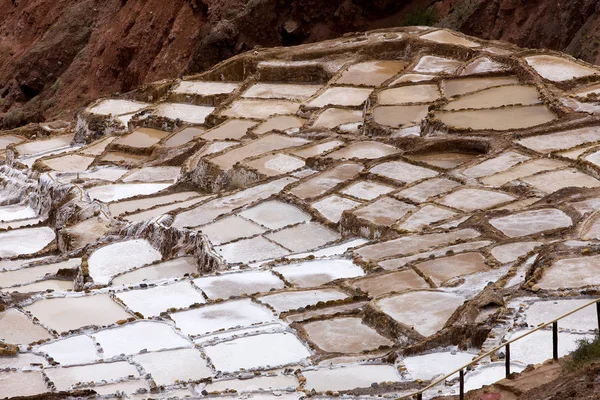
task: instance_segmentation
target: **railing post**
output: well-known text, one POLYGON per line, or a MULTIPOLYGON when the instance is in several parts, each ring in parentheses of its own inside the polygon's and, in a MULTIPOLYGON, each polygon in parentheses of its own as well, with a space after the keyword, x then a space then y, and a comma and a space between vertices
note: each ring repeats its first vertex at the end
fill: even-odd
POLYGON ((597 317, 598 323, 598 327, 599 333, 600 335, 600 301, 599 301, 597 302, 596 303, 597 317))
POLYGON ((554 321, 556 322, 553 322, 553 358, 554 360, 558 360, 558 321, 554 321))
POLYGON ((460 400, 464 400, 464 370, 460 370, 459 377, 460 375, 460 394, 459 398, 460 400))
POLYGON ((510 343, 507 343, 505 347, 505 372, 506 378, 508 378, 511 372, 510 369, 510 343))

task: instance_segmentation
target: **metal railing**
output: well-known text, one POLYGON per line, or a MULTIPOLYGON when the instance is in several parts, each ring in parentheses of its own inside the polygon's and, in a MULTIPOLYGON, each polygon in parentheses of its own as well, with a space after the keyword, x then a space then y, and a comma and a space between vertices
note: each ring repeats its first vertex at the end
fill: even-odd
POLYGON ((507 378, 511 374, 510 365, 510 344, 530 335, 535 332, 552 325, 553 339, 553 359, 557 361, 559 357, 558 346, 558 321, 592 305, 596 304, 598 328, 600 334, 600 298, 575 309, 551 321, 540 325, 528 332, 520 336, 507 341, 487 352, 479 356, 468 363, 441 378, 438 379, 419 391, 413 393, 399 398, 400 399, 408 399, 415 398, 418 400, 422 400, 424 392, 435 387, 449 378, 458 373, 459 375, 459 396, 460 400, 464 400, 465 390, 465 370, 469 367, 485 358, 494 354, 500 350, 505 349, 505 373, 507 378))

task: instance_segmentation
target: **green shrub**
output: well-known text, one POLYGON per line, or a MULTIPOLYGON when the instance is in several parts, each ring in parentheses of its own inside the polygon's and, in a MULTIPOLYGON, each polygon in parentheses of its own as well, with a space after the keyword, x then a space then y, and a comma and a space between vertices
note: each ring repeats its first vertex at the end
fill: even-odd
POLYGON ((567 365, 568 369, 575 370, 580 368, 586 365, 591 362, 596 361, 600 361, 600 338, 598 335, 594 340, 584 339, 578 340, 577 345, 577 349, 571 354, 571 358, 567 365))
POLYGON ((418 10, 413 12, 408 15, 401 24, 403 26, 432 26, 438 22, 438 18, 437 14, 435 10, 431 8, 426 8, 428 9, 418 10))

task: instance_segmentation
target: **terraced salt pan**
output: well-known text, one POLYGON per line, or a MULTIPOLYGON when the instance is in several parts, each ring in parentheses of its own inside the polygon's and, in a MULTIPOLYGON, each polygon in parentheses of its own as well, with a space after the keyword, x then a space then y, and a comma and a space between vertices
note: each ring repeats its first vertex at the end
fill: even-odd
POLYGON ((437 286, 441 286, 448 281, 454 278, 489 270, 486 264, 485 259, 481 254, 472 252, 473 253, 464 253, 447 257, 444 257, 419 263, 415 267, 431 279, 437 286))
POLYGON ((0 150, 5 150, 8 145, 12 144, 16 144, 21 142, 25 140, 23 137, 11 135, 0 135, 0 150))
POLYGON ((257 324, 261 324, 277 320, 272 312, 267 308, 254 303, 248 299, 243 299, 208 305, 200 308, 171 314, 171 318, 175 321, 176 325, 183 333, 191 336, 202 335, 214 332, 221 330, 225 330, 237 327, 248 327, 257 324))
POLYGON ((182 81, 173 89, 173 93, 207 96, 232 93, 239 85, 239 83, 233 82, 228 82, 194 81, 182 81))
POLYGON ((357 158, 358 159, 377 159, 400 152, 396 147, 375 141, 363 141, 361 142, 353 143, 345 147, 331 153, 326 156, 331 158, 344 160, 357 158))
POLYGON ((286 291, 273 294, 269 294, 258 298, 261 303, 267 304, 273 308, 276 312, 280 313, 289 311, 316 304, 319 302, 325 302, 333 300, 342 300, 348 298, 347 294, 336 289, 329 288, 306 291, 286 291))
POLYGON ((127 100, 113 99, 109 99, 102 101, 96 105, 88 109, 87 111, 93 114, 104 115, 122 115, 126 114, 135 113, 147 107, 151 104, 127 100))
POLYGON ((212 346, 205 347, 205 351, 217 370, 227 372, 231 372, 243 369, 252 369, 256 368, 265 369, 299 363, 311 355, 304 345, 291 333, 281 333, 267 334, 245 337, 222 343, 212 346))
POLYGON ((361 105, 365 102, 373 89, 345 87, 330 87, 318 96, 306 104, 308 107, 321 108, 329 105, 334 106, 352 106, 357 107, 361 105))
POLYGON ((397 321, 413 329, 425 337, 430 336, 442 329, 448 319, 460 305, 462 305, 465 299, 463 297, 449 293, 434 291, 414 291, 381 299, 376 301, 376 305, 385 313, 397 321))
POLYGON ((517 179, 526 177, 544 171, 548 171, 567 166, 567 163, 557 160, 545 158, 542 158, 523 163, 505 171, 483 178, 482 182, 487 185, 498 187, 517 179))
POLYGON ((205 300, 201 293, 195 290, 189 282, 179 282, 170 285, 158 286, 146 289, 138 290, 134 290, 118 293, 116 296, 130 309, 141 314, 146 317, 157 316, 171 308, 186 308, 194 304, 204 304, 205 300))
POLYGON ((311 221, 311 216, 294 206, 277 200, 269 200, 247 209, 241 212, 240 215, 270 229, 278 229, 289 225, 311 221))
POLYGON ((207 365, 206 361, 198 350, 194 349, 181 349, 175 350, 152 353, 141 354, 134 357, 134 360, 142 366, 145 372, 150 374, 154 382, 158 385, 170 385, 175 383, 191 381, 197 381, 213 376, 212 370, 207 365))
POLYGON ((456 215, 456 213, 452 211, 432 205, 425 205, 424 207, 414 212, 397 226, 398 229, 409 231, 418 231, 431 224, 448 219, 456 215))
POLYGON ((600 256, 588 256, 590 257, 571 258, 558 260, 549 268, 545 269, 543 276, 538 283, 540 287, 545 289, 576 288, 591 285, 596 286, 600 280, 600 269, 598 268, 600 256))
POLYGON ((467 168, 463 172, 464 175, 472 178, 478 178, 490 175, 504 171, 522 162, 529 160, 530 158, 524 155, 510 151, 491 159, 486 160, 472 167, 467 168))
POLYGON ((471 40, 465 38, 454 34, 444 30, 439 30, 419 36, 423 39, 439 43, 449 44, 470 47, 480 47, 480 44, 471 40))
POLYGON ((49 139, 29 142, 25 143, 15 146, 15 150, 16 149, 20 156, 24 156, 43 153, 50 152, 69 146, 73 138, 73 134, 68 134, 70 135, 65 135, 53 137, 49 139))
POLYGON ((359 199, 366 200, 372 200, 378 197, 389 193, 395 190, 393 187, 375 182, 371 181, 359 181, 354 183, 340 192, 342 193, 359 199))
POLYGON ((420 58, 418 62, 413 69, 415 72, 424 73, 431 73, 435 74, 439 73, 448 74, 455 74, 462 64, 460 61, 452 59, 441 57, 428 55, 420 58))
POLYGON ((369 171, 372 173, 378 175, 404 183, 411 183, 419 180, 436 176, 438 173, 432 170, 414 165, 401 161, 391 161, 376 165, 369 171))
POLYGON ((238 216, 230 216, 225 218, 204 226, 200 228, 203 234, 207 236, 213 245, 218 245, 229 242, 233 240, 252 236, 266 232, 266 229, 252 222, 238 216))
POLYGON ((30 368, 32 364, 37 364, 41 366, 47 367, 48 365, 46 358, 30 353, 19 353, 14 357, 4 357, 0 358, 0 369, 6 369, 13 368, 19 370, 26 370, 30 368))
POLYGON ((0 313, 0 339, 7 343, 14 344, 27 344, 41 340, 51 338, 50 334, 41 326, 33 323, 27 316, 16 309, 12 308, 0 313))
POLYGON ((202 135, 205 131, 204 129, 193 127, 188 127, 178 132, 165 141, 165 147, 169 147, 169 148, 181 146, 188 143, 198 137, 202 135))
POLYGON ((556 81, 560 82, 592 75, 597 74, 597 70, 569 60, 561 57, 546 55, 534 55, 536 56, 525 57, 525 61, 540 75, 544 78, 552 81, 556 81))
POLYGON ((44 353, 51 357, 63 366, 92 363, 99 359, 100 359, 94 342, 90 337, 83 335, 78 335, 58 340, 38 347, 36 351, 44 353))
POLYGON ((24 311, 29 311, 45 325, 54 330, 60 332, 64 332, 86 326, 96 325, 100 326, 112 324, 120 320, 132 317, 124 309, 120 307, 106 294, 100 294, 92 296, 74 297, 56 298, 39 300, 32 304, 24 307, 24 311), (90 310, 94 310, 93 314, 90 310))
POLYGON ((234 164, 248 158, 261 155, 269 152, 287 148, 300 146, 309 143, 309 141, 301 138, 294 138, 275 134, 263 136, 245 145, 228 151, 223 154, 209 160, 223 169, 228 169, 232 168, 234 164))
POLYGON ((299 104, 290 101, 282 100, 265 100, 241 99, 233 102, 230 107, 221 113, 222 116, 233 118, 244 118, 265 120, 274 115, 289 114, 295 114, 299 108, 299 104))
POLYGON ((214 111, 214 107, 198 106, 188 104, 176 103, 164 103, 156 106, 154 113, 158 116, 160 116, 174 120, 178 119, 182 121, 194 124, 200 124, 204 123, 207 116, 214 111))
POLYGON ((456 100, 450 102, 442 109, 446 110, 475 109, 491 108, 512 105, 532 105, 540 103, 539 95, 536 89, 530 86, 511 85, 513 86, 502 86, 485 89, 475 93, 467 94, 456 100))
POLYGON ((181 167, 158 166, 160 167, 143 167, 132 172, 123 178, 123 182, 156 182, 169 181, 176 182, 181 175, 181 167))
POLYGON ((320 114, 312 126, 317 127, 321 127, 325 128, 332 129, 345 124, 362 122, 363 118, 362 111, 337 108, 327 108, 320 114))
POLYGON ((183 192, 167 195, 159 196, 155 196, 147 198, 125 201, 109 204, 109 209, 112 215, 121 215, 127 213, 148 209, 160 205, 187 200, 191 198, 199 196, 199 192, 189 191, 191 192, 183 192))
POLYGON ((480 57, 473 61, 468 64, 461 73, 461 75, 465 75, 480 74, 494 72, 503 72, 511 69, 505 64, 500 63, 490 58, 486 57, 480 57))
POLYGON ((302 326, 307 333, 310 341, 326 352, 339 353, 359 353, 365 351, 374 350, 382 346, 389 346, 394 345, 392 341, 380 335, 373 329, 362 323, 361 318, 349 317, 328 320, 311 322, 302 326))
POLYGON ((119 162, 130 163, 135 165, 139 164, 147 159, 149 157, 142 155, 138 155, 121 152, 107 152, 100 160, 102 161, 118 163, 119 162))
POLYGON ((287 228, 271 233, 265 235, 265 237, 272 241, 277 243, 293 252, 303 252, 315 249, 337 240, 341 239, 341 235, 315 222, 306 223, 287 228))
POLYGON ((570 227, 573 223, 570 217, 562 211, 551 208, 546 209, 534 210, 515 214, 504 217, 493 218, 488 222, 493 226, 509 237, 518 237, 525 236, 549 230, 570 227))
POLYGON ((289 254, 290 250, 260 236, 254 238, 241 240, 220 246, 215 247, 215 251, 228 263, 232 264, 253 262, 282 257, 289 254))
POLYGON ((581 172, 574 168, 568 168, 568 169, 546 172, 523 178, 521 178, 522 181, 532 186, 536 189, 544 193, 550 194, 566 187, 575 187, 594 188, 600 186, 600 181, 588 175, 581 172))
POLYGON ((477 189, 466 188, 464 189, 460 189, 452 193, 445 196, 437 201, 441 204, 464 211, 469 211, 482 210, 495 207, 502 204, 517 200, 514 196, 499 192, 477 189))
POLYGON ((53 230, 48 227, 40 227, 36 228, 24 228, 12 230, 13 231, 0 232, 0 259, 21 255, 26 255, 35 253, 40 251, 53 242, 56 236, 53 230))
POLYGON ((600 141, 600 131, 595 127, 585 127, 576 129, 549 134, 529 137, 519 140, 518 143, 537 152, 548 153, 553 151, 567 149, 589 143, 600 141))
POLYGON ((281 99, 296 100, 306 100, 314 95, 322 87, 321 85, 299 84, 262 83, 262 82, 253 85, 242 94, 243 98, 281 99))
POLYGON ((543 105, 535 105, 533 106, 516 106, 503 108, 474 110, 450 111, 441 111, 436 113, 436 117, 442 122, 447 125, 458 129, 491 130, 498 130, 523 129, 543 124, 555 120, 556 116, 552 113, 543 105))
POLYGON ((331 150, 343 144, 344 142, 337 140, 333 140, 303 148, 299 150, 291 150, 290 153, 305 159, 310 157, 314 157, 331 150))
POLYGON ((288 281, 298 287, 316 287, 341 278, 351 278, 365 276, 364 270, 350 260, 338 259, 332 259, 330 260, 322 260, 308 261, 274 267, 273 270, 279 273, 288 281))
POLYGON ((125 273, 114 278, 111 283, 114 286, 132 284, 140 282, 167 279, 177 277, 182 277, 187 274, 198 273, 198 268, 196 260, 192 257, 181 257, 175 259, 150 266, 145 267, 129 272, 125 273))
POLYGON ((270 118, 258 126, 253 130, 254 133, 260 135, 274 130, 281 131, 286 131, 288 130, 302 127, 307 120, 294 116, 284 115, 278 115, 270 118))
POLYGON ((453 152, 427 152, 429 153, 415 154, 411 154, 408 158, 412 160, 419 161, 441 168, 448 169, 452 169, 460 165, 477 157, 477 154, 453 152))
POLYGON ((275 154, 271 155, 268 155, 255 160, 249 161, 244 164, 267 176, 276 176, 288 173, 299 169, 305 166, 305 162, 298 158, 284 154, 275 154))
POLYGON ((357 207, 362 204, 361 203, 339 196, 335 195, 331 195, 320 200, 312 204, 313 209, 314 208, 326 218, 330 221, 336 223, 340 221, 343 212, 357 207))
POLYGON ((43 281, 34 283, 17 287, 13 287, 5 290, 7 292, 29 293, 38 292, 54 291, 55 292, 64 292, 73 290, 73 281, 53 280, 45 280, 43 281))
POLYGON ((144 349, 152 351, 182 347, 190 347, 191 343, 178 334, 170 325, 164 323, 147 321, 141 321, 120 326, 116 328, 104 330, 93 334, 93 336, 103 349, 105 358, 111 358, 123 354, 128 355, 135 354, 144 349))
POLYGON ((455 188, 460 186, 460 183, 443 178, 436 178, 434 179, 426 180, 420 183, 397 193, 397 197, 405 198, 418 203, 426 201, 433 197, 450 191, 455 188))
POLYGON ((230 119, 213 129, 208 131, 202 135, 202 138, 206 140, 211 140, 240 139, 247 134, 248 130, 256 125, 256 122, 244 120, 230 119))
POLYGON ((317 370, 303 371, 302 375, 306 378, 305 389, 319 392, 334 391, 344 391, 359 388, 371 387, 372 383, 391 382, 397 382, 403 380, 394 366, 390 365, 351 365, 339 368, 331 369, 322 368, 317 370))
POLYGON ((100 382, 104 381, 109 382, 114 382, 131 376, 139 378, 139 374, 135 366, 124 361, 111 363, 103 363, 81 366, 77 366, 62 368, 57 368, 45 369, 45 373, 48 377, 55 385, 57 390, 62 391, 66 391, 82 383, 100 382))
POLYGON ((328 170, 296 186, 288 191, 292 194, 302 199, 306 199, 316 197, 335 187, 337 185, 345 181, 353 179, 364 169, 363 165, 352 163, 339 165, 330 170, 328 170))
POLYGON ((366 206, 359 208, 352 212, 358 218, 380 226, 390 226, 406 215, 409 212, 416 208, 413 205, 385 196, 366 206))
POLYGON ((153 194, 169 187, 171 183, 133 183, 129 184, 118 184, 99 186, 93 187, 87 190, 88 193, 92 199, 104 202, 112 202, 137 196, 148 195, 153 194))
POLYGON ((446 80, 442 81, 441 86, 446 96, 451 97, 460 95, 502 85, 514 85, 519 83, 518 78, 514 76, 508 76, 506 77, 469 78, 446 80))
POLYGON ((515 261, 520 257, 528 253, 537 247, 543 244, 542 242, 537 242, 534 241, 530 242, 519 242, 502 245, 497 246, 491 249, 491 253, 494 258, 502 263, 507 263, 515 261))
POLYGON ((465 229, 446 233, 435 233, 424 235, 410 235, 387 241, 362 247, 354 251, 366 261, 373 260, 379 260, 388 257, 398 255, 407 255, 423 251, 433 247, 439 247, 450 244, 458 240, 464 240, 473 239, 481 235, 473 229, 465 229))
POLYGON ((232 296, 239 296, 245 294, 251 294, 261 292, 268 292, 273 289, 283 289, 284 285, 283 281, 269 271, 245 271, 245 272, 226 274, 216 276, 202 277, 194 280, 193 284, 200 289, 211 299, 227 299, 232 296))
POLYGON ((373 109, 373 117, 374 121, 382 125, 395 127, 402 126, 412 126, 419 125, 423 119, 428 115, 428 105, 408 105, 406 106, 378 106, 373 109))
MULTIPOLYGON (((79 266, 81 262, 81 258, 75 258, 62 262, 32 267, 22 267, 20 266, 24 265, 28 262, 40 261, 43 259, 21 260, 15 263, 14 267, 20 267, 12 269, 13 265, 6 266, 11 269, 0 273, 0 287, 9 287, 15 285, 29 283, 43 278, 48 274, 54 274, 60 269, 73 268, 79 266)), ((0 269, 5 266, 0 262, 0 269)))
POLYGON ((111 244, 100 248, 94 251, 89 257, 88 262, 89 276, 98 284, 108 284, 112 277, 120 273, 148 264, 161 260, 161 253, 154 249, 148 241, 141 239, 135 239, 111 244))
POLYGON ((8 398, 24 396, 32 396, 50 392, 40 371, 31 371, 25 372, 15 371, 9 372, 0 372, 0 398, 8 398))
POLYGON ((71 154, 63 156, 44 160, 43 163, 50 168, 55 171, 60 172, 82 172, 88 169, 88 168, 94 160, 94 158, 75 154, 71 154))
POLYGON ((255 186, 230 195, 207 202, 189 211, 183 212, 176 216, 173 226, 178 228, 198 226, 211 222, 218 216, 232 211, 249 203, 263 199, 280 192, 287 185, 295 181, 293 178, 282 178, 264 184, 255 186))
POLYGON ((433 79, 437 77, 434 75, 416 74, 410 73, 406 73, 408 74, 404 74, 392 82, 389 86, 393 86, 402 83, 411 82, 415 82, 413 83, 419 82, 428 81, 433 79))
POLYGON ((293 375, 270 375, 268 376, 260 376, 249 379, 233 379, 214 381, 206 385, 205 390, 208 392, 222 392, 226 390, 234 390, 239 393, 253 392, 258 391, 283 391, 289 389, 298 387, 298 379, 293 375))
POLYGON ((414 379, 427 380, 433 380, 434 378, 443 376, 469 363, 476 355, 470 353, 454 351, 441 352, 405 357, 402 361, 411 377, 414 379))
POLYGON ((384 90, 378 93, 378 103, 381 105, 393 105, 409 103, 427 103, 432 102, 440 98, 441 96, 438 86, 431 84, 423 84, 421 85, 415 85, 403 86, 384 90))
POLYGON ((40 223, 45 219, 43 218, 37 217, 39 218, 33 218, 20 220, 9 222, 0 222, 0 229, 3 230, 23 228, 24 227, 36 225, 40 223))
POLYGON ((378 86, 402 71, 405 67, 407 63, 400 61, 369 61, 352 65, 348 68, 336 82, 336 84, 358 85, 371 86, 378 86))
POLYGON ((137 222, 146 221, 166 214, 178 209, 184 209, 195 205, 209 198, 207 197, 198 197, 187 201, 181 202, 176 203, 164 206, 155 208, 137 213, 127 215, 122 218, 128 221, 137 222))
POLYGON ((140 128, 136 128, 132 133, 121 138, 116 140, 114 143, 130 147, 137 148, 147 148, 153 146, 166 137, 170 135, 170 132, 167 132, 155 129, 142 127, 140 128))
POLYGON ((23 219, 34 218, 37 214, 30 206, 26 205, 20 205, 15 205, 0 206, 0 221, 7 222, 23 219))
POLYGON ((364 292, 369 293, 371 297, 375 298, 383 294, 402 291, 408 289, 429 289, 430 287, 428 283, 421 276, 411 269, 401 271, 374 275, 372 274, 364 278, 356 280, 349 285, 354 288, 359 288, 364 292))

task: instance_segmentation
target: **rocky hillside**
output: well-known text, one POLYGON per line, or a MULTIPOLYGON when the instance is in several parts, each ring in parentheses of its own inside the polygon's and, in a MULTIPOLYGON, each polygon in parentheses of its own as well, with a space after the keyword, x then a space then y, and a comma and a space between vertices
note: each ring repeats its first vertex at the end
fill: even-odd
POLYGON ((293 45, 338 37, 348 32, 403 25, 439 25, 487 39, 500 39, 513 42, 523 47, 540 47, 566 51, 589 62, 600 62, 597 48, 600 41, 600 3, 594 0, 401 0, 249 0, 55 0, 0 0, 0 127, 9 128, 52 118, 69 118, 71 113, 97 97, 117 92, 126 92, 145 83, 206 70, 218 62, 259 45, 266 46, 293 45))

